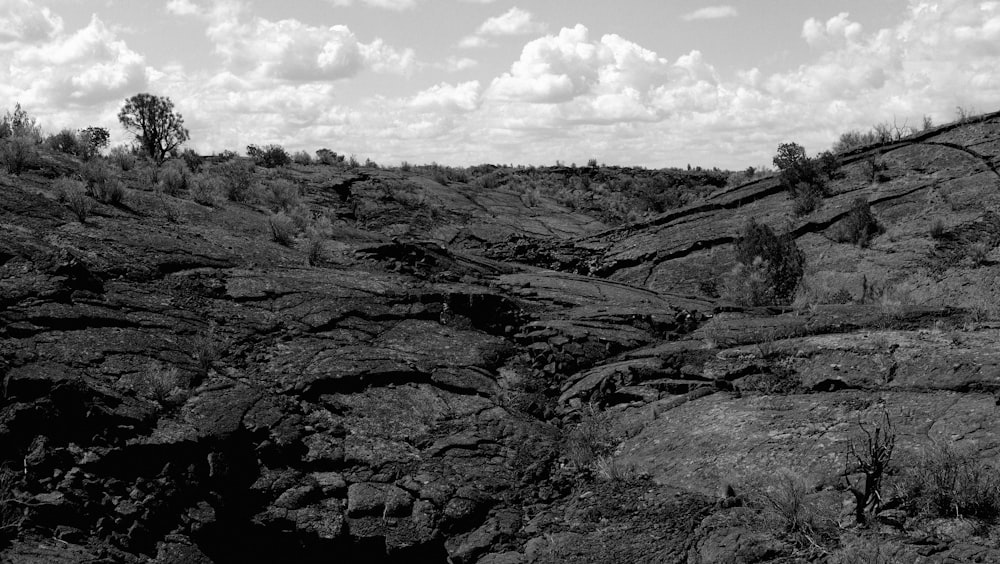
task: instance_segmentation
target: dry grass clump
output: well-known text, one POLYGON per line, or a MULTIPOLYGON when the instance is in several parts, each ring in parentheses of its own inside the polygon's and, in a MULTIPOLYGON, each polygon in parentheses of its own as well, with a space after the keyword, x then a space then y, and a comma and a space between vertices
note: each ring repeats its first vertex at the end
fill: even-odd
POLYGON ((141 396, 162 404, 167 402, 170 398, 183 392, 181 375, 176 367, 167 367, 155 362, 149 365, 146 369, 133 374, 126 379, 125 386, 141 396))
POLYGON ((928 517, 976 518, 994 522, 1000 515, 1000 469, 981 460, 975 452, 960 450, 948 444, 930 449, 911 466, 905 470, 899 484, 899 488, 910 509, 917 515, 928 517))

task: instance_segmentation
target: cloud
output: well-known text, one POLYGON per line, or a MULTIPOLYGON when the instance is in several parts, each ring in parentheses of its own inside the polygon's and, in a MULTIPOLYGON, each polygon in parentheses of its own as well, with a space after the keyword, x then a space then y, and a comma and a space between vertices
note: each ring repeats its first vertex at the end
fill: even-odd
POLYGON ((334 6, 347 7, 357 3, 363 4, 371 7, 400 11, 412 8, 416 6, 417 0, 329 0, 334 6))
POLYGON ((473 111, 479 107, 480 102, 481 84, 476 80, 454 85, 442 83, 420 92, 413 97, 410 102, 411 106, 418 109, 437 108, 442 108, 454 111, 473 111))
POLYGON ((518 61, 513 64, 510 71, 495 79, 490 85, 489 96, 503 100, 536 103, 563 103, 580 96, 620 93, 628 87, 640 93, 648 93, 651 87, 664 81, 674 71, 667 60, 656 54, 616 35, 606 35, 599 41, 590 41, 587 27, 579 24, 573 28, 563 28, 557 36, 549 35, 526 44, 518 61))
POLYGON ((683 20, 688 21, 729 18, 738 16, 738 11, 735 7, 728 5, 721 5, 719 6, 711 6, 699 9, 681 16, 683 20))
POLYGON ((530 12, 514 7, 503 14, 489 18, 481 24, 473 34, 460 39, 459 46, 465 48, 474 48, 492 45, 488 38, 523 35, 546 32, 547 26, 543 23, 534 21, 534 17, 530 12))
POLYGON ((849 20, 848 12, 843 12, 829 19, 824 23, 814 18, 808 19, 803 25, 801 36, 812 46, 828 45, 842 40, 847 41, 855 41, 861 36, 863 29, 861 24, 849 20))
POLYGON ((222 17, 209 26, 207 34, 232 70, 252 73, 255 77, 304 82, 342 79, 353 76, 364 69, 385 73, 409 74, 415 69, 415 52, 411 49, 397 50, 378 38, 369 43, 361 43, 347 26, 339 25, 324 27, 309 25, 294 19, 274 21, 256 17, 245 23, 232 17, 222 17))
POLYGON ((46 43, 24 45, 11 55, 6 79, 23 87, 21 97, 58 106, 64 104, 89 106, 120 98, 143 89, 149 81, 144 57, 135 52, 95 15, 86 26, 69 35, 59 34, 46 43))
POLYGON ((37 6, 28 0, 0 0, 0 49, 16 48, 23 44, 32 44, 47 40, 60 33, 63 28, 63 21, 59 16, 52 13, 49 8, 37 6))
POLYGON ((169 0, 166 6, 166 10, 170 13, 177 15, 193 15, 201 13, 199 7, 190 0, 169 0))
POLYGON ((544 32, 546 28, 544 24, 534 21, 531 13, 516 7, 513 7, 502 15, 489 18, 477 29, 476 34, 482 36, 504 36, 521 35, 544 32))

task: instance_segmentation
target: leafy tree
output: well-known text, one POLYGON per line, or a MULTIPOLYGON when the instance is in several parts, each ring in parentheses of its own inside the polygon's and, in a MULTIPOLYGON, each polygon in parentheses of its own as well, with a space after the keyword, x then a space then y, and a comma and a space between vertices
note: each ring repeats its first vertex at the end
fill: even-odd
POLYGON ((189 132, 183 125, 183 117, 173 111, 173 103, 167 98, 144 93, 140 93, 129 98, 119 113, 118 118, 123 127, 133 134, 142 151, 158 163, 163 161, 167 155, 189 139, 189 132))
POLYGON ((110 135, 108 129, 96 126, 91 126, 79 131, 79 142, 84 148, 86 157, 90 157, 99 153, 101 149, 106 148, 109 144, 110 135))

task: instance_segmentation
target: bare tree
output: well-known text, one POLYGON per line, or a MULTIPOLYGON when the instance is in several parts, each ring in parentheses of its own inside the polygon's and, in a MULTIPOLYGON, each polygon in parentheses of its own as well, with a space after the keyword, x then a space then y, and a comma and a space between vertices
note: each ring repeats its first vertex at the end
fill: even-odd
POLYGON ((895 445, 895 430, 887 411, 883 410, 877 421, 869 425, 864 424, 859 417, 858 426, 862 435, 852 440, 848 450, 844 476, 848 488, 855 497, 855 519, 860 524, 866 524, 882 505, 881 487, 883 478, 889 467, 895 445), (851 474, 862 473, 863 479, 852 482, 851 474))

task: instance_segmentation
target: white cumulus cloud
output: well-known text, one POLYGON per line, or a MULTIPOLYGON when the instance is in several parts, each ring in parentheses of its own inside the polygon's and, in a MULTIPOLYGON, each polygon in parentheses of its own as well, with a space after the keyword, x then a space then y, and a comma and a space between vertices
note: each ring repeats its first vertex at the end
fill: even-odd
POLYGON ((721 5, 719 6, 713 6, 705 7, 683 15, 682 20, 689 21, 728 18, 738 16, 738 11, 735 7, 728 5, 721 5))

